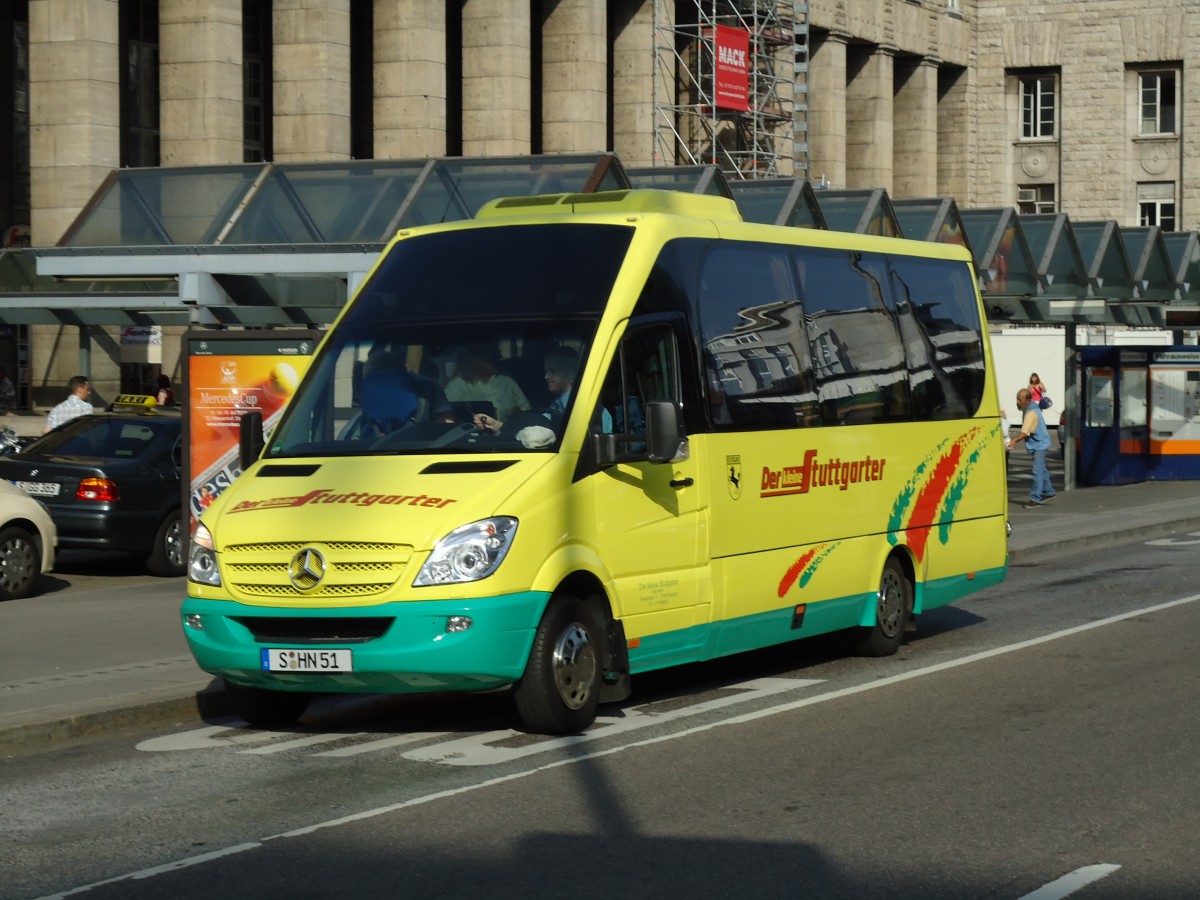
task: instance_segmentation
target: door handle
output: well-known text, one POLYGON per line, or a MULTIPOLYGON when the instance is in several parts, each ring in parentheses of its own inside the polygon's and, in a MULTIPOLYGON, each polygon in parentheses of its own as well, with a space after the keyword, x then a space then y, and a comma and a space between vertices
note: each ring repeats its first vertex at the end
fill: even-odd
POLYGON ((690 487, 695 483, 692 477, 686 477, 681 479, 672 479, 669 483, 670 486, 674 488, 679 488, 690 487))

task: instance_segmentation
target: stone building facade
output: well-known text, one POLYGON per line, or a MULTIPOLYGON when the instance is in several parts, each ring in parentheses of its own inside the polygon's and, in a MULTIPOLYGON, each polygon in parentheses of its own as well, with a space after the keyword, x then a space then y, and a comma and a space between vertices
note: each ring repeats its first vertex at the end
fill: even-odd
MULTIPOLYGON (((150 0, 14 0, 0 25, 12 32, 7 59, 15 68, 14 93, 0 107, 15 118, 12 140, 0 153, 16 174, 0 190, 0 226, 29 225, 33 245, 55 245, 111 170, 130 165, 190 166, 263 160, 289 161, 615 151, 627 167, 660 164, 653 135, 660 92, 651 88, 664 54, 656 42, 655 13, 684 20, 709 0, 150 0)), ((810 178, 836 188, 884 187, 895 197, 953 196, 960 207, 1006 206, 1184 230, 1200 228, 1200 143, 1184 125, 1200 116, 1200 91, 1183 89, 1200 56, 1200 6, 1186 0, 813 0, 793 4, 807 25, 804 82, 807 111, 802 152, 810 178)), ((28 396, 39 406, 61 398, 62 386, 86 359, 102 396, 124 388, 115 340, 97 328, 80 340, 65 329, 29 325, 28 396)), ((170 373, 177 367, 178 341, 168 335, 161 366, 170 373)))

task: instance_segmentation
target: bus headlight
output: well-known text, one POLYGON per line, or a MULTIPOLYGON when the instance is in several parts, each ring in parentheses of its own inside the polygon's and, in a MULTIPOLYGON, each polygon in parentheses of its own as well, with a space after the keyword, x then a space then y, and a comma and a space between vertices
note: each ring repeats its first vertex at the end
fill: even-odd
POLYGON ((192 537, 189 552, 188 579, 197 583, 212 586, 221 586, 221 580, 214 543, 210 532, 203 523, 198 524, 192 537))
POLYGON ((510 546, 518 523, 514 517, 494 517, 465 525, 454 530, 436 545, 414 580, 414 586, 424 586, 477 581, 490 575, 500 566, 510 546))

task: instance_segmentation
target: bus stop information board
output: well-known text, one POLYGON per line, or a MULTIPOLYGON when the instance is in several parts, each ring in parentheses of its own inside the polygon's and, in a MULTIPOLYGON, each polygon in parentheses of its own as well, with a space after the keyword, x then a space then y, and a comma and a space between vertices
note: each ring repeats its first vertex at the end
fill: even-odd
POLYGON ((238 451, 240 417, 247 411, 261 412, 266 433, 273 428, 307 368, 319 338, 316 331, 256 332, 189 331, 185 338, 186 355, 183 384, 185 399, 184 435, 187 451, 186 506, 189 511, 189 528, 193 531, 200 515, 241 472, 238 451))

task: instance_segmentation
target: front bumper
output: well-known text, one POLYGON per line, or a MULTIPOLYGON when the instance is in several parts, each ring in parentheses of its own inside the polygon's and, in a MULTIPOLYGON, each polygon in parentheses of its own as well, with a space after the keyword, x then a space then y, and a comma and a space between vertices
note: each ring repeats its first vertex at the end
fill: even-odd
POLYGON ((362 607, 325 609, 258 607, 236 602, 187 598, 182 605, 183 629, 192 652, 201 669, 241 685, 278 690, 329 692, 409 693, 448 690, 481 690, 512 684, 523 675, 537 627, 550 595, 532 591, 475 600, 443 600, 396 602, 362 607), (259 643, 246 621, 276 618, 288 619, 292 633, 303 633, 305 620, 312 620, 316 632, 322 619, 391 619, 381 635, 368 640, 336 643, 275 640, 259 643), (262 671, 260 650, 267 647, 310 649, 351 649, 354 671, 349 673, 283 673, 262 671), (451 633, 445 630, 449 616, 470 616, 473 625, 466 631, 451 633), (201 628, 186 624, 191 616, 198 616, 201 628))

